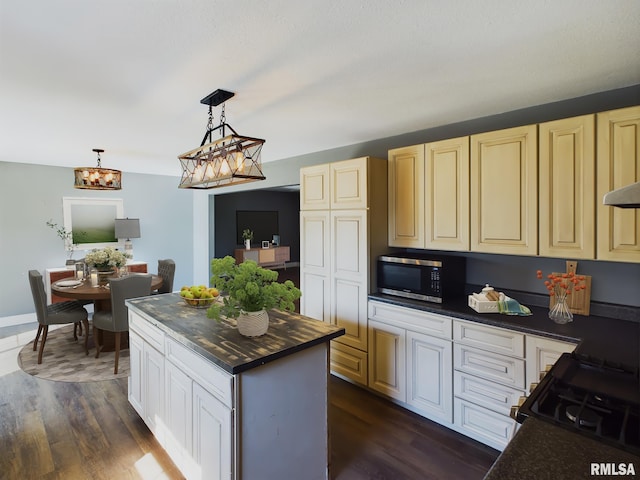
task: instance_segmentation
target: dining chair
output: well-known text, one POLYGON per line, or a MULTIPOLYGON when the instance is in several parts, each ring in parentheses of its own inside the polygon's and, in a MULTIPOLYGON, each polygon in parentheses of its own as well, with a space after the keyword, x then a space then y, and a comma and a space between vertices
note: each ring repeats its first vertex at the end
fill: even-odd
POLYGON ((114 374, 118 374, 118 369, 121 338, 121 333, 129 331, 128 316, 128 309, 125 304, 125 300, 132 298, 147 296, 151 294, 151 290, 152 276, 147 274, 134 274, 120 278, 114 278, 109 281, 109 285, 111 296, 111 311, 100 311, 94 312, 93 319, 93 326, 94 338, 96 345, 96 353, 95 357, 99 358, 101 346, 99 342, 98 330, 109 331, 114 333, 115 341, 115 357, 114 374))
POLYGON ((42 276, 38 270, 29 270, 28 275, 38 322, 39 323, 38 330, 33 345, 33 351, 36 351, 39 338, 42 333, 37 363, 41 364, 44 349, 47 337, 49 325, 68 324, 74 324, 74 339, 77 339, 75 326, 81 322, 84 326, 84 340, 85 354, 88 354, 88 312, 78 301, 68 301, 47 305, 46 295, 42 276))
POLYGON ((161 287, 157 291, 158 294, 165 293, 169 293, 173 292, 173 286, 175 271, 176 266, 174 260, 170 259, 163 260, 158 260, 158 275, 162 278, 163 282, 161 287))

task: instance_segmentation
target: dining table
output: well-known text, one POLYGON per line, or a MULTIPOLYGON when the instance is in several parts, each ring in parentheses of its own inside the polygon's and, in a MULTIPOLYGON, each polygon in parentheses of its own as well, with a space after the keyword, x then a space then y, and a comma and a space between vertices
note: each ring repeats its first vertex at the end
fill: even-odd
MULTIPOLYGON (((111 292, 108 284, 93 286, 89 277, 82 280, 77 280, 73 278, 65 278, 51 283, 51 292, 58 296, 80 301, 89 301, 93 302, 94 308, 94 313, 98 311, 111 311, 111 292)), ((111 331, 98 330, 98 341, 102 346, 100 351, 114 351, 115 347, 115 337, 111 331)), ((159 275, 151 274, 152 279, 151 286, 151 292, 155 291, 162 286, 163 280, 159 275)), ((121 348, 128 348, 128 334, 123 335, 121 348)), ((147 275, 139 273, 130 273, 127 275, 147 275)))

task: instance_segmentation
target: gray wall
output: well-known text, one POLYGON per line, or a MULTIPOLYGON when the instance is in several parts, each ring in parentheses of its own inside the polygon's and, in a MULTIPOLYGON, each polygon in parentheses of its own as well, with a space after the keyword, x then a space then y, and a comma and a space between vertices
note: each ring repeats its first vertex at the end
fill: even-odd
MULTIPOLYGON (((157 260, 161 258, 172 258, 177 262, 175 285, 191 283, 193 276, 193 249, 192 192, 177 189, 179 179, 175 177, 136 174, 123 172, 123 189, 119 191, 87 191, 73 188, 73 169, 67 168, 5 162, 0 162, 0 270, 2 274, 2 284, 0 288, 0 317, 35 312, 28 281, 27 270, 34 269, 44 272, 46 268, 63 267, 67 256, 63 243, 45 222, 50 219, 59 225, 63 224, 62 197, 105 198, 123 198, 124 216, 140 219, 141 238, 132 240, 135 260, 146 261, 151 272, 157 272, 157 260)), ((77 252, 73 257, 80 258, 85 252, 77 252)))

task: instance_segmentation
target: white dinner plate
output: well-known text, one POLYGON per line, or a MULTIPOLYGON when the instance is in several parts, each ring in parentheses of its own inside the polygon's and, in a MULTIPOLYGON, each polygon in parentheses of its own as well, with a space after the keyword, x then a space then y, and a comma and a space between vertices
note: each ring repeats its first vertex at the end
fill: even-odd
POLYGON ((59 281, 55 284, 58 286, 65 287, 70 287, 80 285, 82 282, 78 280, 61 280, 63 281, 59 281))

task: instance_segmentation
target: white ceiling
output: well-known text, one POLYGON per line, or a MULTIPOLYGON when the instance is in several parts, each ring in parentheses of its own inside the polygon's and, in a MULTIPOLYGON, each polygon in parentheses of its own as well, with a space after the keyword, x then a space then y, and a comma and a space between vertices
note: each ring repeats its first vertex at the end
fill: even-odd
MULTIPOLYGON (((0 160, 74 167, 95 165, 94 148, 105 148, 101 165, 126 171, 181 175, 177 156, 199 145, 206 128, 208 108, 199 101, 218 87, 237 93, 226 105, 226 120, 241 134, 265 138, 263 162, 404 133, 640 83, 640 0, 304 0, 0 0, 0 160)), ((220 107, 214 110, 217 125, 220 107)))

